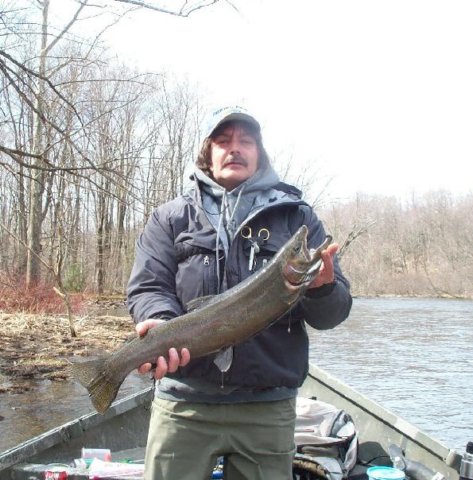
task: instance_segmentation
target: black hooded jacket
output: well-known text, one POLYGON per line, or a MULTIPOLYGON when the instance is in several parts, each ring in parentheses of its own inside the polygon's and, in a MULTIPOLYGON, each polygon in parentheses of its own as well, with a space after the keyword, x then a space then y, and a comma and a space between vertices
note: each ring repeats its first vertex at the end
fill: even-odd
MULTIPOLYGON (((253 273, 249 268, 250 242, 241 236, 241 227, 248 226, 254 233, 266 228, 270 237, 261 244, 253 271, 261 268, 291 237, 303 223, 309 227, 308 248, 315 248, 323 242, 326 235, 322 224, 310 206, 301 199, 301 192, 294 187, 280 182, 264 188, 252 197, 244 219, 237 225, 233 235, 224 242, 216 240, 223 235, 217 223, 218 211, 213 218, 210 208, 202 202, 203 184, 196 179, 196 187, 191 191, 157 208, 151 216, 137 243, 135 262, 128 286, 128 308, 136 323, 151 318, 171 319, 185 313, 188 302, 199 297, 218 293, 239 283, 253 273)), ((232 365, 226 373, 221 372, 214 363, 215 355, 194 359, 186 366, 161 380, 157 390, 157 396, 170 399, 219 403, 249 401, 276 400, 295 396, 308 371, 308 339, 305 323, 317 329, 333 328, 348 317, 352 301, 349 290, 349 283, 343 275, 335 257, 335 283, 309 290, 301 301, 287 314, 275 323, 251 339, 234 347, 232 365)))

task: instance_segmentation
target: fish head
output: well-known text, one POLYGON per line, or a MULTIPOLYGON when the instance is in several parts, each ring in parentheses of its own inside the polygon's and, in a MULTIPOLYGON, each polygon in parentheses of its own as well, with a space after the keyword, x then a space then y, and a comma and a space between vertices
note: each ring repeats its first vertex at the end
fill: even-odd
POLYGON ((307 226, 303 225, 299 229, 288 243, 286 253, 285 263, 283 267, 283 274, 287 283, 295 287, 305 286, 312 282, 318 273, 322 264, 321 252, 330 244, 332 237, 328 235, 325 240, 318 248, 309 250, 307 246, 307 238, 308 230, 307 226))

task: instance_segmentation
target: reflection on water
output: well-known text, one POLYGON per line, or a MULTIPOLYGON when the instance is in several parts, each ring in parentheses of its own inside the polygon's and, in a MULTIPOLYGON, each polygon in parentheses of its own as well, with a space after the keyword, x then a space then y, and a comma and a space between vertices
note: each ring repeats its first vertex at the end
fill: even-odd
MULTIPOLYGON (((450 447, 462 452, 467 442, 473 440, 473 397, 470 390, 473 384, 472 327, 473 301, 392 298, 386 299, 355 299, 351 317, 333 331, 318 331, 308 328, 311 338, 310 360, 390 410, 398 414, 450 447)), ((0 415, 6 418, 0 422, 0 452, 8 448, 93 410, 85 388, 75 383, 42 382, 31 392, 20 395, 0 395, 0 415)), ((149 378, 131 374, 125 381, 119 393, 119 399, 150 385, 149 378)))
POLYGON ((310 357, 311 361, 395 413, 400 415, 449 447, 463 452, 467 442, 473 440, 473 397, 470 392, 473 381, 473 359, 472 355, 473 335, 472 321, 473 301, 434 299, 422 299, 390 298, 386 299, 355 299, 351 317, 343 324, 331 331, 310 331, 311 343, 310 357))

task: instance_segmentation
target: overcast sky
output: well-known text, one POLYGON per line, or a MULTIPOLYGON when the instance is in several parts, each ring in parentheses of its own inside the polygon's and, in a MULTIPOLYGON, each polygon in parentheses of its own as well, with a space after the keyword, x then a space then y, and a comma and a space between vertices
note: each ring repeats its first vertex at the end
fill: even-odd
POLYGON ((164 69, 187 74, 190 81, 198 81, 206 90, 212 104, 244 104, 261 120, 266 147, 270 153, 292 152, 296 169, 299 162, 312 162, 319 167, 324 177, 332 178, 330 189, 333 196, 344 199, 358 192, 387 194, 400 196, 440 189, 460 194, 473 191, 473 2, 469 0, 335 0, 331 1, 313 0, 233 0, 239 12, 224 3, 200 11, 188 18, 177 18, 146 10, 131 15, 110 31, 107 39, 129 65, 159 71, 164 69))

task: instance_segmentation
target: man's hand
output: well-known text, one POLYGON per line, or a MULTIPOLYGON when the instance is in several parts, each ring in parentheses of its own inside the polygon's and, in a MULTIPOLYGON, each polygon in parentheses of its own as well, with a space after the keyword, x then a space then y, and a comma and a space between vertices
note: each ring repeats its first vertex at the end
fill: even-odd
MULTIPOLYGON (((180 356, 175 348, 170 348, 168 354, 168 360, 163 356, 158 356, 156 363, 156 369, 154 375, 155 379, 159 380, 164 377, 167 373, 172 373, 176 371, 178 367, 187 365, 190 360, 190 351, 186 348, 182 348, 181 351, 180 356)), ((141 336, 145 335, 148 330, 165 321, 166 320, 154 319, 149 319, 136 324, 136 332, 141 336)), ((138 368, 138 372, 142 374, 149 372, 152 368, 152 363, 145 363, 138 368)))
POLYGON ((327 284, 333 283, 335 279, 333 259, 338 250, 338 244, 334 243, 329 245, 326 249, 321 252, 321 256, 323 263, 319 272, 316 277, 309 286, 309 289, 313 288, 317 288, 327 284))

